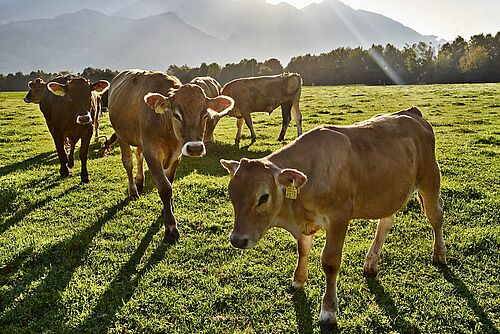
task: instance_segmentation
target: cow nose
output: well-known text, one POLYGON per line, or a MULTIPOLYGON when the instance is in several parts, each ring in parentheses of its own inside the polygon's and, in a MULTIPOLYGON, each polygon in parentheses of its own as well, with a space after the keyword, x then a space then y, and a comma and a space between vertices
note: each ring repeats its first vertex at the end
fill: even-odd
POLYGON ((77 118, 77 123, 79 124, 86 125, 90 123, 91 123, 91 116, 87 114, 88 115, 79 115, 77 118))
POLYGON ((249 243, 249 238, 245 236, 242 237, 236 236, 233 234, 232 235, 231 233, 230 238, 231 243, 234 247, 242 249, 247 248, 247 247, 249 243))
POLYGON ((204 144, 200 141, 195 141, 197 142, 189 142, 185 144, 182 150, 182 153, 186 156, 197 157, 204 156, 206 152, 204 144))

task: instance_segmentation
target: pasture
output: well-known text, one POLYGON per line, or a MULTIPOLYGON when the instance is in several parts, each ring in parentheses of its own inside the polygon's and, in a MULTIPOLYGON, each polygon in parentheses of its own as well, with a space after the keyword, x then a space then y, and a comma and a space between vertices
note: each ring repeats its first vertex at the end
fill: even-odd
MULTIPOLYGON (((174 208, 181 236, 180 242, 171 247, 162 243, 164 228, 160 219, 161 203, 151 176, 146 171, 146 187, 139 201, 128 201, 126 191, 127 183, 118 145, 109 156, 101 157, 95 152, 99 144, 93 143, 88 163, 90 184, 80 185, 78 154, 70 178, 60 179, 55 149, 38 106, 22 102, 24 93, 0 93, 0 333, 317 333, 321 296, 326 286, 319 260, 325 232, 316 235, 309 263, 309 280, 304 290, 293 294, 288 290, 297 258, 295 241, 286 231, 275 229, 270 231, 252 251, 234 249, 228 242, 234 215, 227 193, 228 176, 219 163, 219 158, 261 157, 282 146, 277 140, 281 124, 280 109, 271 114, 252 114, 258 141, 252 146, 247 128, 239 148, 234 146, 235 119, 222 119, 215 131, 216 143, 207 145, 208 156, 200 159, 182 158, 174 184, 174 208)), ((363 263, 375 231, 376 221, 352 221, 346 239, 338 286, 340 307, 339 333, 499 333, 500 323, 500 84, 471 85, 303 87, 301 102, 305 131, 319 124, 351 124, 379 113, 396 111, 415 105, 434 126, 437 139, 437 156, 442 172, 442 196, 445 203, 444 229, 449 265, 443 269, 432 264, 432 230, 414 197, 400 213, 383 249, 377 278, 363 278, 363 263)), ((99 131, 109 135, 113 132, 106 115, 99 131)), ((296 131, 293 120, 286 136, 286 142, 295 139, 296 131)))

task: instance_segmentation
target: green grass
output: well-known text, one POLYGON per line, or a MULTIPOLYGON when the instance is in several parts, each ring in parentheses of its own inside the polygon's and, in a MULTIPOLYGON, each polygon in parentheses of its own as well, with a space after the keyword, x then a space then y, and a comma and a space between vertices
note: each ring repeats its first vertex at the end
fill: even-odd
MULTIPOLYGON (((236 129, 235 119, 223 119, 216 130, 216 144, 208 145, 208 155, 201 159, 183 158, 174 185, 174 207, 181 234, 180 242, 173 246, 162 245, 163 227, 160 218, 161 204, 151 177, 147 172, 145 192, 139 200, 131 202, 126 197, 126 177, 117 146, 109 156, 99 157, 94 143, 88 164, 91 184, 79 185, 80 162, 76 162, 69 178, 60 180, 55 149, 38 106, 23 104, 23 93, 0 93, 0 333, 140 333, 318 333, 320 301, 325 285, 320 263, 324 232, 318 233, 311 253, 309 280, 304 290, 293 295, 288 291, 296 261, 295 240, 283 230, 271 230, 251 252, 235 249, 230 245, 228 236, 232 228, 233 214, 227 193, 228 176, 218 162, 220 158, 261 157, 283 145, 276 141, 280 128, 280 110, 270 115, 254 114, 257 142, 251 146, 247 128, 239 149, 232 144, 236 129)), ((447 270, 431 265, 432 231, 415 199, 400 213, 384 247, 377 278, 369 279, 362 277, 364 258, 374 234, 376 222, 360 220, 350 224, 339 280, 339 331, 347 333, 499 333, 500 319, 500 84, 385 87, 304 87, 301 103, 305 131, 323 123, 350 124, 379 113, 396 111, 415 104, 434 126, 437 139, 437 156, 443 173, 442 192, 445 203, 444 229, 449 261, 447 270)), ((111 134, 112 130, 106 117, 101 133, 111 134)), ((296 129, 291 126, 286 137, 288 141, 295 139, 296 129)))

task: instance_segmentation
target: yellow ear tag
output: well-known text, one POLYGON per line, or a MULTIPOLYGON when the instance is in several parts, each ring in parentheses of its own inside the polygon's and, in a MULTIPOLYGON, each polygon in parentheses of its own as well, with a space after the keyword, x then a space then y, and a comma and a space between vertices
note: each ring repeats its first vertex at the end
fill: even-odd
POLYGON ((285 189, 285 197, 288 199, 293 199, 293 200, 297 199, 300 189, 296 188, 295 183, 293 180, 292 184, 285 189))
POLYGON ((160 114, 164 114, 165 112, 163 108, 159 105, 157 105, 154 110, 155 110, 156 113, 160 114))

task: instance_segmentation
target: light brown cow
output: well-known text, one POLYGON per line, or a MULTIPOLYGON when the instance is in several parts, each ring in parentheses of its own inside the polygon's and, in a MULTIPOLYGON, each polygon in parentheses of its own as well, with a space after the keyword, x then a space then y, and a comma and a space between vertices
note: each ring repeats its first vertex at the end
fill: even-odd
MULTIPOLYGON (((292 115, 296 123, 298 136, 302 134, 302 117, 299 107, 299 103, 302 83, 302 79, 299 74, 293 73, 284 73, 280 75, 253 77, 233 80, 225 85, 222 90, 222 94, 232 97, 235 101, 235 106, 229 115, 237 118, 237 132, 235 141, 240 142, 242 126, 244 120, 251 133, 251 143, 255 142, 256 137, 250 113, 255 112, 266 112, 270 114, 280 105, 282 110, 282 128, 278 140, 283 141, 292 115)), ((213 128, 207 128, 207 134, 213 136, 213 132, 217 123, 216 121, 213 128)))
POLYGON ((229 192, 235 213, 235 223, 230 238, 232 244, 239 248, 252 248, 268 229, 275 226, 285 228, 298 240, 298 250, 299 258, 292 285, 295 289, 303 287, 307 278, 307 263, 313 234, 320 229, 326 230, 326 241, 322 255, 322 265, 326 278, 326 288, 321 307, 320 321, 323 326, 332 326, 336 323, 338 308, 336 281, 340 266, 343 246, 349 220, 354 219, 379 219, 376 234, 365 261, 364 269, 365 275, 375 275, 383 242, 393 223, 397 212, 404 207, 409 198, 417 190, 422 205, 434 231, 434 262, 446 264, 445 248, 442 229, 443 213, 443 203, 440 197, 440 172, 435 156, 435 139, 431 125, 424 119, 418 109, 412 108, 398 113, 381 115, 350 126, 323 126, 309 131, 287 146, 261 159, 233 161, 221 160, 222 165, 230 172, 229 192))
MULTIPOLYGON (((206 96, 210 98, 214 98, 221 95, 221 91, 222 87, 214 78, 206 76, 208 77, 197 77, 190 81, 191 85, 192 84, 198 85, 204 92, 206 96)), ((223 115, 218 113, 210 113, 207 120, 206 129, 213 129, 210 131, 205 130, 204 142, 213 142, 214 140, 213 130, 220 119, 223 115)))
POLYGON ((121 73, 112 80, 109 96, 109 106, 110 119, 121 147, 122 161, 128 175, 128 193, 131 198, 137 198, 144 185, 143 158, 145 158, 158 189, 163 205, 163 213, 165 217, 165 242, 172 243, 178 239, 179 235, 172 209, 172 184, 181 155, 202 157, 206 152, 202 139, 206 123, 209 113, 219 112, 223 114, 227 112, 234 106, 234 102, 230 97, 220 96, 216 98, 207 98, 200 87, 190 84, 182 85, 178 79, 161 72, 130 70, 121 73), (131 146, 137 147, 136 153, 137 161, 137 173, 134 181, 132 153, 131 146))

